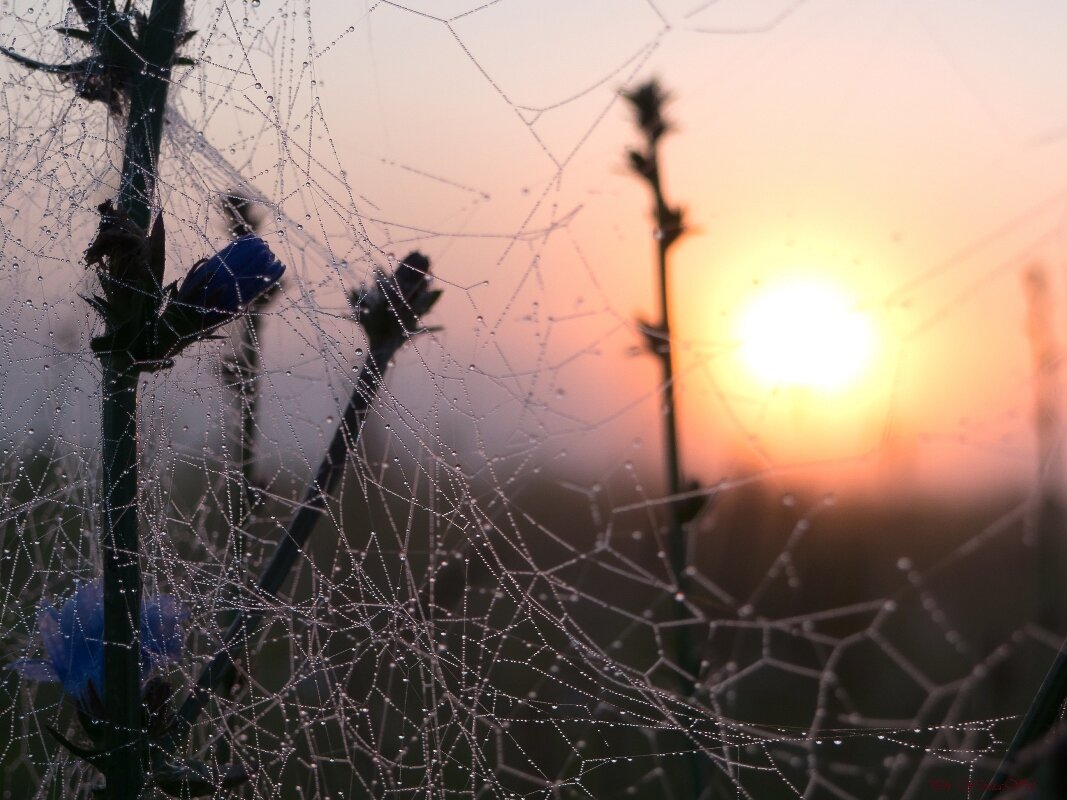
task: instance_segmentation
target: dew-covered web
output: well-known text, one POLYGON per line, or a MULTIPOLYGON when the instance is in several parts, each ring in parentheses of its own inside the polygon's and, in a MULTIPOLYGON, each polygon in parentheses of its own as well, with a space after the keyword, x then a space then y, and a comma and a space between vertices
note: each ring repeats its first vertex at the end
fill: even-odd
MULTIPOLYGON (((264 611, 269 624, 240 653, 238 685, 213 697, 189 744, 192 755, 255 770, 240 797, 698 797, 785 798, 898 798, 967 793, 966 782, 988 780, 1060 641, 1060 612, 1040 605, 1040 515, 1057 499, 1055 358, 1032 380, 1031 345, 1055 346, 1055 290, 1018 280, 1031 261, 1059 269, 1064 204, 1054 170, 1067 104, 1005 103, 1017 82, 1041 98, 1021 69, 985 85, 978 39, 955 30, 950 4, 635 0, 187 1, 192 65, 175 68, 159 169, 169 282, 228 241, 227 194, 247 201, 260 233, 287 266, 281 292, 256 309, 254 382, 238 376, 244 321, 186 352, 172 369, 141 376, 141 551, 146 591, 174 593, 188 612, 183 656, 168 677, 182 697, 218 648, 235 609, 264 611), (892 331, 873 391, 846 409, 740 380, 728 319, 756 281, 765 256, 872 274, 859 299, 892 331), (670 567, 659 372, 640 331, 656 305, 649 199, 624 160, 637 135, 618 91, 655 73, 676 96, 664 177, 694 228, 673 266, 683 471, 700 485, 676 499, 695 501, 684 593, 670 567), (415 249, 429 256, 441 300, 391 366, 341 483, 279 600, 255 593, 255 579, 301 501, 352 390, 367 345, 346 298, 415 249), (918 120, 892 148, 849 105, 878 91, 903 69, 921 88, 885 99, 918 120), (859 173, 850 200, 827 201, 818 188, 834 164, 859 173), (937 146, 966 151, 921 192, 937 146), (990 401, 969 407, 962 388, 977 372, 988 382, 990 401), (789 74, 796 53, 825 52, 803 77, 789 74), (252 475, 251 511, 235 525, 245 473, 252 475), (694 677, 677 655, 683 637, 698 655, 694 677), (989 194, 999 201, 952 209, 951 199, 989 194), (241 427, 252 384, 257 398, 250 432, 241 427), (1046 401, 1034 446, 1033 397, 1046 401), (881 197, 867 218, 857 197, 881 197), (914 180, 887 174, 911 164, 914 180)), ((82 257, 98 226, 97 206, 117 193, 124 119, 77 95, 72 82, 3 60, 0 69, 0 425, 3 540, 0 613, 4 663, 41 653, 36 610, 99 574, 99 365, 88 345, 101 323, 82 297, 98 291, 82 257)), ((5 672, 0 708, 0 791, 11 797, 89 797, 99 774, 58 745, 49 727, 77 740, 78 720, 59 689, 5 672)), ((55 31, 77 19, 61 0, 0 0, 0 45, 49 64, 84 58, 84 43, 55 31)))

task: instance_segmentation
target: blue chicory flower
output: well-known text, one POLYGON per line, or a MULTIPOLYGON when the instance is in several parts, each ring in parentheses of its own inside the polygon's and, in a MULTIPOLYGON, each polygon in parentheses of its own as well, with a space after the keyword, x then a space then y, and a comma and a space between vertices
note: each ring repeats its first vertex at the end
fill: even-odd
MULTIPOLYGON (((86 711, 98 706, 104 696, 104 614, 102 582, 98 579, 79 586, 58 610, 48 601, 43 602, 38 613, 37 624, 46 658, 42 659, 20 659, 9 667, 28 680, 62 684, 64 691, 86 711)), ((161 668, 178 660, 183 640, 181 624, 188 615, 174 596, 163 594, 142 603, 140 631, 142 682, 147 679, 153 667, 161 668)))
POLYGON ((246 235, 229 244, 209 259, 199 262, 188 273, 177 292, 175 302, 198 313, 202 330, 208 330, 230 320, 277 283, 285 269, 263 240, 254 235, 246 235))

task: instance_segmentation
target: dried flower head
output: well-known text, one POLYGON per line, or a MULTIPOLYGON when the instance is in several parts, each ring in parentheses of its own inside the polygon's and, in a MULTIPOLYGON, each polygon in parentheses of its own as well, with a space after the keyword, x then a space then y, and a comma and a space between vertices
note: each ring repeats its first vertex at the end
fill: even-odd
POLYGON ((426 331, 419 319, 434 305, 441 294, 441 290, 431 290, 430 259, 418 251, 412 251, 398 265, 391 276, 378 269, 373 272, 374 283, 372 287, 363 286, 349 298, 358 320, 374 347, 378 343, 395 340, 401 341, 410 336, 426 331))
POLYGON ((671 98, 668 92, 663 89, 657 79, 653 78, 629 92, 624 92, 623 96, 632 106, 637 124, 651 142, 655 142, 672 129, 672 125, 664 115, 664 109, 671 98))

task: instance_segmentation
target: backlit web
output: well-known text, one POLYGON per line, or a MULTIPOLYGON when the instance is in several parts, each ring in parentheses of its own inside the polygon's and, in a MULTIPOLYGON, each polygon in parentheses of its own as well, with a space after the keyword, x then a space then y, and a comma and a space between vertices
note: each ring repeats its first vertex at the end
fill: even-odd
MULTIPOLYGON (((238 687, 214 699, 191 739, 198 757, 255 768, 239 796, 261 798, 427 797, 697 797, 784 798, 898 798, 967 793, 966 782, 988 779, 1059 643, 1056 613, 1039 617, 1037 473, 1046 499, 1056 495, 1054 367, 1032 380, 1028 348, 1052 330, 1025 326, 1024 266, 1054 257, 1063 235, 1062 187, 1051 174, 978 209, 945 210, 950 191, 906 205, 931 157, 918 133, 891 152, 920 174, 892 185, 871 221, 855 208, 825 202, 801 168, 785 181, 794 195, 756 198, 791 146, 869 167, 875 128, 848 108, 899 69, 938 67, 912 113, 942 112, 914 129, 977 125, 975 151, 945 179, 960 195, 1036 172, 1060 155, 1063 102, 1035 118, 1001 101, 1028 72, 989 87, 940 3, 843 3, 506 0, 423 1, 187 2, 195 66, 176 69, 160 166, 159 203, 167 218, 169 282, 228 240, 224 195, 248 199, 262 235, 288 267, 282 291, 259 311, 257 403, 251 438, 241 432, 238 323, 184 355, 173 369, 142 378, 142 560, 148 591, 174 593, 189 613, 183 657, 169 677, 181 692, 192 685, 237 608, 265 608, 270 625, 243 652, 238 687), (876 388, 846 410, 740 380, 727 320, 761 274, 763 256, 874 274, 859 299, 894 331, 876 388), (678 127, 664 160, 668 186, 696 229, 673 266, 683 468, 698 485, 685 593, 669 570, 662 455, 662 384, 636 320, 656 307, 647 194, 624 166, 636 135, 618 91, 655 74, 675 93, 678 127), (442 300, 426 320, 440 330, 413 338, 396 357, 337 493, 279 601, 249 591, 328 445, 365 353, 346 296, 415 249, 429 255, 442 300), (241 529, 248 555, 235 567, 233 518, 246 450, 254 452, 254 507, 241 529), (790 71, 792 53, 826 50, 827 91, 807 93, 790 71), (935 375, 963 384, 983 368, 994 399, 972 412, 958 392, 929 390, 935 375), (680 629, 699 657, 697 686, 688 685, 677 652, 680 629), (1033 446, 1033 396, 1047 400, 1041 446, 1033 446), (928 63, 894 45, 921 40, 928 63), (961 374, 927 365, 956 358, 961 374), (931 396, 929 414, 908 398, 931 396)), ((98 574, 99 367, 87 343, 100 324, 82 297, 97 290, 81 258, 98 225, 97 205, 117 193, 123 123, 58 79, 5 61, 0 68, 0 442, 2 446, 0 618, 4 663, 40 653, 36 608, 98 574)), ((57 745, 48 726, 77 739, 77 721, 60 691, 5 672, 0 700, 0 791, 11 797, 90 797, 97 773, 57 745)), ((0 45, 49 63, 76 61, 84 45, 53 30, 76 20, 60 0, 1 0, 0 45)), ((1032 309, 1056 297, 1031 290, 1032 309)))

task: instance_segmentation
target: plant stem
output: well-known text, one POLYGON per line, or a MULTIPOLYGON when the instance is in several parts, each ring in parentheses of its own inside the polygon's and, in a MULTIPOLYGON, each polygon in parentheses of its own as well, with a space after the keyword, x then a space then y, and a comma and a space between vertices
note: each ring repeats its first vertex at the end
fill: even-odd
MULTIPOLYGON (((388 363, 404 343, 404 338, 395 338, 371 347, 330 445, 304 498, 259 579, 258 588, 261 597, 274 599, 291 571, 323 512, 328 498, 336 489, 348 460, 348 455, 358 441, 369 409, 381 386, 388 363)), ((263 620, 264 612, 243 608, 225 632, 223 646, 202 671, 194 688, 181 707, 175 724, 168 736, 168 746, 185 743, 196 720, 208 705, 212 691, 226 693, 232 688, 237 676, 233 653, 238 648, 246 645, 263 620)))
MULTIPOLYGON (((673 341, 671 336, 667 254, 671 242, 661 233, 657 239, 658 284, 660 304, 660 318, 657 326, 664 339, 662 348, 657 354, 661 362, 663 374, 663 382, 665 457, 667 476, 667 490, 670 497, 676 498, 682 491, 680 452, 677 429, 677 407, 673 360, 673 341)), ((688 547, 687 538, 677 502, 672 502, 668 504, 669 514, 669 560, 678 591, 685 594, 687 586, 688 547)), ((657 165, 650 180, 655 197, 657 221, 662 232, 667 219, 667 205, 664 198, 657 165)), ((678 647, 683 660, 690 647, 678 647)), ((687 640, 687 629, 679 628, 680 637, 685 631, 687 640)))
MULTIPOLYGON (((1008 779, 1015 766, 1015 761, 1021 751, 1041 738, 1051 730, 1059 716, 1067 696, 1067 643, 1065 643, 1043 682, 1034 700, 1015 735, 989 786, 1003 785, 1008 779)), ((982 800, 990 800, 993 796, 993 788, 988 788, 982 796, 982 800)))
MULTIPOLYGON (((230 550, 228 568, 227 595, 231 605, 223 616, 223 623, 226 627, 235 620, 242 601, 247 563, 247 527, 250 523, 252 511, 257 501, 254 466, 256 417, 258 401, 260 311, 264 309, 273 295, 273 291, 255 301, 239 324, 236 351, 233 359, 226 365, 234 379, 239 412, 238 445, 241 478, 228 503, 230 514, 230 550)), ((239 194, 227 194, 222 197, 222 210, 229 220, 229 231, 232 239, 258 233, 259 222, 248 200, 239 194)))
MULTIPOLYGON (((668 498, 676 498, 682 493, 681 460, 677 423, 677 406, 673 359, 668 271, 668 250, 677 238, 669 228, 673 223, 670 207, 665 199, 659 167, 657 141, 650 138, 645 156, 647 165, 645 176, 653 195, 656 230, 659 319, 655 326, 656 334, 663 338, 653 352, 661 362, 663 380, 664 457, 666 469, 668 498)), ((688 542, 679 503, 673 499, 668 505, 668 558, 677 593, 687 595, 688 542)), ((676 653, 680 668, 685 674, 679 676, 682 692, 691 698, 698 675, 699 664, 692 651, 689 630, 685 625, 679 625, 676 638, 676 653)), ((679 602, 676 607, 679 619, 685 619, 685 606, 679 602)))
POLYGON ((140 691, 140 647, 138 643, 141 591, 138 557, 139 549, 137 512, 137 374, 115 357, 107 356, 103 359, 102 392, 102 436, 104 499, 103 575, 104 585, 105 683, 104 689, 110 737, 106 774, 108 796, 114 800, 139 799, 144 782, 141 740, 143 736, 140 691))
POLYGON ((239 462, 241 466, 241 476, 239 485, 230 503, 231 557, 230 567, 235 609, 229 616, 229 623, 236 619, 236 607, 239 603, 246 569, 247 549, 247 536, 246 531, 256 499, 255 480, 255 435, 258 394, 259 357, 258 348, 260 319, 254 306, 241 324, 236 353, 232 366, 240 412, 239 445, 239 462))
MULTIPOLYGON (((689 557, 686 526, 696 512, 679 499, 683 491, 677 419, 677 402, 673 359, 674 345, 671 328, 668 251, 684 231, 682 211, 669 205, 665 197, 659 165, 659 142, 672 126, 662 113, 669 96, 653 79, 625 94, 636 113, 636 121, 645 138, 645 149, 629 151, 631 165, 637 174, 646 181, 653 195, 659 304, 659 320, 645 330, 653 354, 660 360, 663 379, 662 390, 668 523, 667 542, 668 564, 676 595, 672 604, 675 623, 674 648, 679 692, 686 701, 693 702, 700 680, 701 654, 694 644, 688 621, 689 557)), ((700 797, 705 788, 716 794, 723 786, 721 773, 709 780, 708 764, 703 752, 695 749, 687 758, 693 797, 700 797)))
POLYGON ((1062 353, 1055 335, 1055 315, 1047 271, 1041 263, 1035 263, 1023 274, 1027 309, 1027 335, 1030 345, 1034 376, 1033 387, 1033 425, 1038 448, 1037 501, 1034 522, 1037 541, 1038 565, 1038 610, 1035 621, 1049 630, 1062 634, 1065 621, 1064 604, 1062 600, 1062 580, 1067 564, 1067 540, 1064 533, 1067 516, 1062 487, 1063 455, 1061 445, 1063 426, 1059 409, 1060 390, 1059 367, 1062 353))
MULTIPOLYGON (((677 406, 673 359, 673 339, 671 334, 668 271, 668 251, 672 241, 665 232, 669 219, 669 210, 665 200, 658 168, 658 155, 653 145, 650 150, 652 163, 649 180, 654 194, 657 225, 657 265, 660 308, 658 328, 663 338, 661 349, 656 353, 661 362, 663 379, 663 406, 665 457, 668 496, 673 499, 668 505, 668 559, 678 595, 688 601, 688 539, 677 499, 682 492, 681 459, 677 425, 677 406)), ((694 650, 690 628, 685 624, 688 614, 685 602, 675 601, 675 618, 679 621, 675 634, 675 654, 680 672, 678 678, 680 691, 686 699, 692 699, 699 679, 700 659, 694 650)), ((705 780, 705 768, 703 756, 698 751, 689 758, 693 797, 699 797, 705 780)))
MULTIPOLYGON (((140 800, 145 788, 144 739, 145 735, 140 693, 141 683, 139 634, 141 597, 137 488, 138 447, 137 432, 137 372, 125 353, 118 352, 102 356, 102 409, 104 529, 102 537, 104 556, 105 661, 104 696, 110 741, 104 770, 109 800, 140 800)), ((139 44, 147 62, 145 71, 132 83, 118 205, 139 228, 147 230, 150 218, 170 75, 183 14, 184 0, 154 0, 139 44)), ((140 286, 148 288, 147 265, 144 275, 137 276, 140 286)))
POLYGON ((184 0, 153 0, 147 23, 140 40, 140 46, 146 60, 146 69, 131 88, 129 117, 126 132, 123 166, 118 204, 141 229, 147 230, 150 221, 165 110, 170 83, 170 73, 176 52, 183 15, 184 0))

